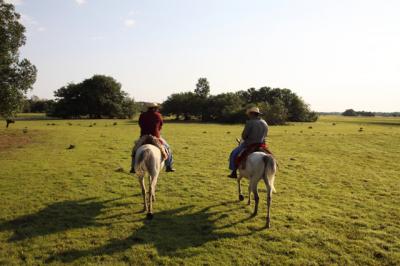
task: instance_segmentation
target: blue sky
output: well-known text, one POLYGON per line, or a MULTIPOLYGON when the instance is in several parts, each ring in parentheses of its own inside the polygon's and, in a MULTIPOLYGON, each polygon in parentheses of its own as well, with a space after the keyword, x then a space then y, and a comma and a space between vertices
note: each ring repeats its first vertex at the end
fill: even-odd
POLYGON ((22 50, 22 55, 30 59, 38 68, 38 79, 31 93, 43 98, 52 98, 53 91, 70 82, 78 82, 95 74, 111 75, 121 82, 124 90, 137 100, 152 101, 162 101, 173 92, 193 90, 198 77, 208 77, 213 94, 229 91, 265 86, 288 88, 296 92, 317 111, 342 111, 347 108, 376 111, 400 111, 400 0, 289 0, 270 1, 207 0, 161 0, 157 1, 109 0, 7 0, 14 3, 27 29, 27 44, 22 50))

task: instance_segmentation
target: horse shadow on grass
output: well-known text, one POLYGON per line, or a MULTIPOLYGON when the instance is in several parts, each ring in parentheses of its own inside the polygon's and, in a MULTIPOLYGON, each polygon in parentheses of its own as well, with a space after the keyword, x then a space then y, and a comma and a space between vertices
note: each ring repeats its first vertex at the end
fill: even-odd
POLYGON ((75 229, 106 225, 107 224, 97 222, 96 217, 103 213, 108 204, 119 199, 115 199, 102 201, 96 201, 94 197, 80 200, 63 201, 51 204, 35 213, 19 217, 13 220, 0 222, 0 232, 5 231, 13 231, 12 236, 7 240, 10 242, 23 240, 40 236, 44 236, 65 231, 71 229, 75 229))
MULTIPOLYGON (((156 213, 153 220, 149 221, 145 220, 142 226, 130 235, 122 239, 113 239, 104 245, 83 250, 72 250, 57 254, 49 258, 46 262, 60 261, 64 263, 69 263, 82 258, 116 254, 129 250, 136 245, 148 244, 155 247, 160 256, 187 257, 186 249, 199 247, 207 243, 221 239, 230 239, 250 235, 255 232, 244 234, 238 234, 229 232, 225 229, 252 218, 249 217, 239 221, 226 223, 222 226, 217 226, 216 222, 221 219, 229 219, 229 213, 236 210, 243 209, 245 206, 238 206, 220 211, 212 211, 211 209, 222 205, 229 206, 232 202, 225 202, 198 210, 191 205, 156 213)), ((191 251, 192 256, 196 256, 195 252, 191 251)))

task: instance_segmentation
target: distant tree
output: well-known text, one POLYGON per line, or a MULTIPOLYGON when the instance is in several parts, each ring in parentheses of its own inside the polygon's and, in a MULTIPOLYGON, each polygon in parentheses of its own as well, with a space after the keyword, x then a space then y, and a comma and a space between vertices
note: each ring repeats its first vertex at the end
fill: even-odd
POLYGON ((268 124, 273 125, 280 125, 285 124, 288 118, 288 111, 283 101, 282 101, 278 99, 272 104, 264 103, 262 103, 257 106, 260 106, 264 117, 268 124))
POLYGON ((126 96, 123 100, 122 103, 122 111, 121 115, 118 116, 121 118, 127 118, 132 119, 135 114, 139 112, 141 106, 136 103, 135 102, 133 98, 130 98, 126 96))
POLYGON ((162 105, 161 112, 165 115, 175 115, 177 120, 178 120, 183 117, 185 121, 186 120, 190 120, 194 115, 194 113, 193 102, 196 101, 197 97, 193 92, 184 92, 182 93, 176 93, 169 96, 166 101, 164 101, 162 105))
POLYGON ((349 109, 345 110, 342 114, 344 116, 357 116, 357 112, 355 110, 351 109, 349 109))
POLYGON ((232 123, 243 122, 246 120, 245 109, 245 103, 240 96, 236 93, 223 93, 214 96, 210 96, 207 102, 207 108, 205 108, 205 112, 204 121, 212 121, 232 123))
POLYGON ((210 86, 208 80, 205 78, 199 78, 197 83, 196 85, 195 94, 199 96, 199 97, 206 98, 209 96, 210 92, 210 86))
POLYGON ((36 67, 26 59, 19 60, 19 48, 25 44, 26 39, 24 34, 25 30, 24 26, 19 22, 20 16, 15 10, 14 5, 5 3, 3 0, 0 0, 0 116, 7 118, 12 118, 21 109, 23 102, 25 93, 30 89, 31 89, 36 79, 36 67))
POLYGON ((48 113, 52 108, 54 104, 54 100, 41 99, 34 95, 29 99, 25 99, 23 105, 22 112, 27 113, 48 113))
POLYGON ((108 117, 112 118, 117 117, 132 117, 134 113, 137 109, 134 105, 134 100, 128 98, 126 93, 121 90, 121 85, 112 77, 100 75, 96 75, 91 78, 85 80, 77 85, 72 83, 55 91, 56 102, 52 110, 49 115, 61 117, 75 117, 88 116, 91 118, 97 118, 108 117))

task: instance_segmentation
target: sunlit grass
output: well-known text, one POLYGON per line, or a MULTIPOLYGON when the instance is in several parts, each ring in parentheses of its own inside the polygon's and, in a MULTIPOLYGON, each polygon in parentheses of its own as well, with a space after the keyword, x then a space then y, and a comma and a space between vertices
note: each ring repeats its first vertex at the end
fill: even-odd
POLYGON ((0 128, 0 137, 11 132, 16 136, 30 136, 29 141, 0 150, 0 264, 41 264, 45 263, 106 264, 325 264, 400 265, 400 119, 388 118, 347 118, 326 116, 317 123, 270 127, 269 143, 279 162, 279 169, 276 181, 277 193, 273 195, 271 229, 265 231, 265 187, 260 182, 261 206, 257 218, 250 218, 252 208, 237 200, 236 182, 227 178, 227 157, 242 129, 241 125, 233 125, 166 123, 163 133, 174 149, 177 173, 163 173, 159 179, 154 221, 144 221, 139 185, 135 177, 128 175, 131 145, 139 133, 137 123, 125 120, 88 120, 18 121, 8 129, 0 128), (74 149, 67 149, 70 144, 76 145, 74 149))

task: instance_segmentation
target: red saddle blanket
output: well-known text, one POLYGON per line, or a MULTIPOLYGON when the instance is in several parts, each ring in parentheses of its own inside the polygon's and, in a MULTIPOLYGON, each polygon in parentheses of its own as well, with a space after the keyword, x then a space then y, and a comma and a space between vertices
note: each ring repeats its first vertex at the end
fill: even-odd
POLYGON ((235 164, 238 169, 241 166, 244 170, 247 158, 251 153, 256 152, 264 152, 268 154, 272 154, 272 153, 269 149, 268 145, 264 143, 256 143, 248 146, 243 150, 235 160, 235 164))

